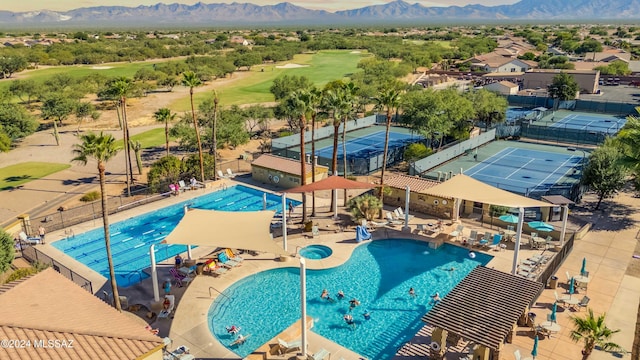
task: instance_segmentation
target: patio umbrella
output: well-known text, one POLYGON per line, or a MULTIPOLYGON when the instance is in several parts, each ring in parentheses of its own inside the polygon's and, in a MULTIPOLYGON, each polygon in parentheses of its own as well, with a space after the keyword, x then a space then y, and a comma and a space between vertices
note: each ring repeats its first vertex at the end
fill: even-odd
POLYGON ((531 356, 532 355, 534 360, 536 360, 535 359, 537 355, 538 340, 538 336, 536 335, 534 339, 534 343, 533 348, 531 352, 531 356))
POLYGON ((581 274, 584 274, 586 271, 586 258, 587 257, 583 258, 581 270, 581 274))
POLYGON ((532 228, 538 231, 545 232, 553 231, 554 229, 553 225, 540 221, 531 221, 533 222, 528 222, 528 225, 532 228))
POLYGON ((572 276, 570 282, 569 287, 569 291, 570 297, 571 299, 571 295, 575 292, 575 281, 573 277, 572 276))
POLYGON ((509 214, 506 214, 501 216, 500 215, 499 220, 500 220, 507 223, 518 223, 519 218, 517 216, 509 214))
POLYGON ((556 314, 557 310, 557 302, 554 302, 552 307, 552 311, 550 317, 550 321, 555 322, 556 322, 557 318, 556 314))

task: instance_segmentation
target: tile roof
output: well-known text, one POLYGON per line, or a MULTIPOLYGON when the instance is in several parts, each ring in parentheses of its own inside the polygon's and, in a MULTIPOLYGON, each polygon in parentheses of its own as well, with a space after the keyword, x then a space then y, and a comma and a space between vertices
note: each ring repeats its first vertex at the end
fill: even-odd
POLYGON ((405 189, 408 184, 411 192, 420 193, 426 193, 424 191, 441 183, 429 180, 427 180, 416 176, 399 175, 385 179, 385 186, 401 189, 405 189))
MULTIPOLYGON (((268 154, 263 154, 253 161, 252 164, 258 166, 279 171, 297 176, 300 176, 300 161, 282 157, 268 154)), ((307 164, 305 168, 307 175, 311 174, 311 164, 307 164)), ((323 168, 328 169, 328 167, 320 165, 317 165, 318 168, 323 168)))
POLYGON ((0 347, 0 359, 128 359, 135 359, 161 349, 163 345, 162 339, 146 330, 143 322, 121 313, 50 268, 21 281, 3 287, 4 291, 0 292, 0 339, 32 340, 32 344, 23 348, 0 347), (59 348, 35 347, 33 340, 44 340, 45 344, 50 340, 58 340, 58 344, 72 344, 71 348, 59 348))
POLYGON ((421 319, 430 325, 444 329, 463 338, 485 346, 491 349, 498 349, 507 335, 512 329, 518 318, 527 311, 529 307, 543 290, 543 284, 483 266, 478 266, 470 273, 448 294, 421 319))

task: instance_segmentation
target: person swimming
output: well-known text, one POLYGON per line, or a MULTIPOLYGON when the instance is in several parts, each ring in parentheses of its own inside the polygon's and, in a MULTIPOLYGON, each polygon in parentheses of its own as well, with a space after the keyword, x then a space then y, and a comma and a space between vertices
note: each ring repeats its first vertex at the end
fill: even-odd
POLYGON ((228 333, 233 335, 238 334, 239 331, 241 330, 240 327, 238 327, 234 325, 233 325, 229 327, 226 327, 226 329, 228 333))
POLYGON ((336 295, 339 300, 343 299, 345 296, 345 295, 342 290, 339 290, 337 294, 338 295, 336 295))
POLYGON ((348 314, 345 314, 343 317, 344 321, 345 319, 346 324, 352 327, 355 327, 355 323, 353 319, 352 315, 348 314))
POLYGON ((323 290, 320 297, 323 299, 327 299, 329 297, 329 293, 327 289, 323 289, 323 290))
POLYGON ((441 298, 438 292, 436 292, 432 297, 432 301, 431 301, 434 305, 441 301, 441 298))
POLYGON ((364 319, 366 320, 370 320, 371 316, 369 311, 365 309, 365 312, 363 314, 364 319))
POLYGON ((409 295, 413 298, 417 297, 416 296, 416 295, 415 291, 413 287, 412 286, 409 290, 409 295))
POLYGON ((356 298, 352 298, 349 302, 350 306, 350 310, 351 310, 360 305, 360 303, 356 298))

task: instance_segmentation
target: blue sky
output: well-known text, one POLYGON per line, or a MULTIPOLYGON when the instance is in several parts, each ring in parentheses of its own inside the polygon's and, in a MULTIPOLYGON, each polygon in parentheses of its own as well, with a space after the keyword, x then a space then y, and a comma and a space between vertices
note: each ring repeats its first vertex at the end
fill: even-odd
MULTIPOLYGON (((105 6, 124 6, 133 7, 141 5, 152 5, 162 2, 168 4, 173 3, 194 4, 200 1, 204 3, 229 3, 234 2, 234 0, 171 0, 167 1, 155 0, 40 0, 12 1, 4 0, 2 6, 2 10, 18 12, 27 11, 48 9, 49 10, 62 11, 82 7, 105 6)), ((322 1, 314 0, 289 0, 290 3, 308 8, 323 9, 331 11, 357 8, 370 5, 383 4, 392 0, 326 0, 322 1)), ((424 6, 437 6, 444 7, 454 5, 462 6, 470 4, 479 4, 490 6, 516 3, 519 0, 404 0, 410 3, 419 3, 424 6)), ((247 2, 262 5, 276 4, 287 0, 235 0, 237 2, 242 3, 247 2)))

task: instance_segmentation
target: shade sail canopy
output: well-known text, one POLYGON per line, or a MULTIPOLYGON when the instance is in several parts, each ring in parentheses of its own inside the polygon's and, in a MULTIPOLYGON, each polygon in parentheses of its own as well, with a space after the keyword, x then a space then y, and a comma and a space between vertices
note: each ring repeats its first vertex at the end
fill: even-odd
POLYGON ((190 209, 184 216, 173 231, 163 241, 169 244, 179 244, 231 248, 250 250, 271 253, 278 255, 289 255, 286 251, 271 238, 269 228, 275 212, 271 211, 237 212, 229 212, 212 210, 190 209))
POLYGON ((376 187, 377 185, 346 179, 342 177, 333 175, 328 177, 325 179, 295 188, 284 190, 285 193, 305 193, 309 192, 325 190, 348 189, 370 189, 376 187))
POLYGON ((424 191, 426 193, 435 196, 461 199, 495 205, 511 207, 517 208, 522 207, 526 208, 531 207, 550 207, 554 205, 552 204, 532 199, 503 190, 486 184, 464 174, 460 174, 455 176, 451 179, 424 191))

